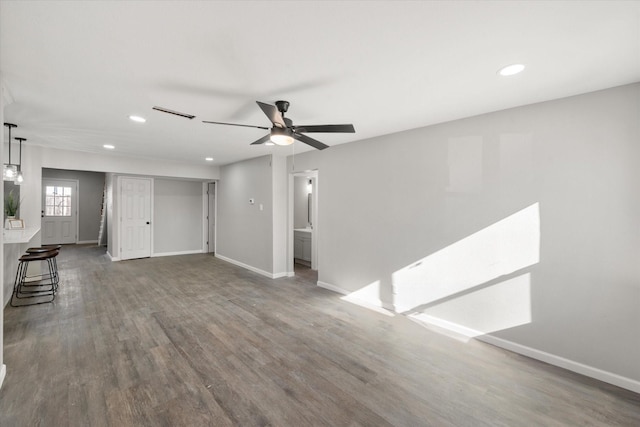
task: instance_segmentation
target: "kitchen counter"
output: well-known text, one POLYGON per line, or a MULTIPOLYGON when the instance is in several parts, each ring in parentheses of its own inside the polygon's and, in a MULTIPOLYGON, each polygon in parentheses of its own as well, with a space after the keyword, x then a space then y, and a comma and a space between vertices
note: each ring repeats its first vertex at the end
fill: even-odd
MULTIPOLYGON (((9 303, 13 289, 18 261, 20 257, 30 245, 31 240, 35 237, 40 230, 40 227, 27 227, 23 229, 3 229, 4 262, 3 271, 4 285, 2 290, 4 307, 9 303)), ((39 263, 32 263, 34 268, 34 274, 39 274, 40 268, 39 263)), ((30 265, 30 272, 32 266, 30 265)), ((35 245, 39 245, 39 242, 35 245)))
POLYGON ((26 227, 23 229, 3 229, 3 243, 8 244, 27 243, 40 231, 40 227, 26 227))

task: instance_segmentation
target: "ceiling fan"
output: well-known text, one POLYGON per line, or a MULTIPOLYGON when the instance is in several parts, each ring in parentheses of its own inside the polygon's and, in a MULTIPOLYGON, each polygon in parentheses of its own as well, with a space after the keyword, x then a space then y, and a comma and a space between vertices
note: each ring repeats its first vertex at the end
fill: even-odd
MULTIPOLYGON (((329 146, 304 134, 305 133, 355 133, 354 125, 350 124, 310 125, 293 125, 292 120, 284 116, 290 105, 289 101, 275 101, 275 106, 258 101, 255 101, 272 123, 272 127, 249 125, 232 123, 209 121, 203 121, 203 123, 247 127, 270 130, 270 133, 255 141, 250 145, 259 145, 265 143, 271 142, 278 145, 290 145, 297 140, 320 150, 330 147, 329 146)), ((153 107, 154 110, 176 115, 193 120, 194 116, 159 107, 153 107)))

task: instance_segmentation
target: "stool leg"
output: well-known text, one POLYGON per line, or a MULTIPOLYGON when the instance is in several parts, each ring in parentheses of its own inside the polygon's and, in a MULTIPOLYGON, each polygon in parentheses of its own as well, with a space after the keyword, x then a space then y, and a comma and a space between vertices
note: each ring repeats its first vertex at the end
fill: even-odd
POLYGON ((13 308, 17 306, 13 304, 14 297, 16 297, 16 299, 19 292, 20 285, 23 281, 23 272, 25 264, 28 264, 28 262, 24 262, 20 261, 18 264, 15 281, 14 283, 14 287, 11 299, 10 300, 10 304, 13 308))
POLYGON ((37 284, 29 285, 25 284, 25 279, 26 281, 29 261, 21 261, 16 276, 16 282, 14 285, 14 291, 10 303, 12 307, 18 307, 31 305, 35 305, 54 302, 55 296, 55 287, 51 277, 53 273, 50 267, 49 277, 51 281, 47 284, 37 284), (39 301, 31 303, 14 304, 14 298, 19 299, 45 297, 50 295, 51 299, 44 301, 39 301), (48 289, 25 290, 24 287, 38 287, 45 286, 48 285, 52 287, 48 289))

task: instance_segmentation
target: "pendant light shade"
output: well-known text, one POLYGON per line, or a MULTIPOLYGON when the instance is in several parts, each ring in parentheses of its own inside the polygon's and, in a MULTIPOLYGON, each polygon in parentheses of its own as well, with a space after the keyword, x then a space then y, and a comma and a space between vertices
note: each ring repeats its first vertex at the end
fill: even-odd
POLYGON ((22 145, 23 141, 26 141, 26 138, 24 138, 16 137, 15 139, 19 141, 19 162, 17 165, 17 170, 14 182, 16 185, 20 185, 24 180, 24 178, 21 169, 21 161, 22 145))
POLYGON ((8 159, 8 163, 3 164, 3 181, 14 181, 17 175, 18 169, 16 165, 11 164, 11 134, 12 128, 16 128, 17 125, 10 123, 4 123, 4 127, 8 127, 9 139, 8 137, 9 147, 8 154, 9 158, 8 159))
POLYGON ((22 145, 23 141, 26 141, 26 138, 22 138, 18 137, 14 138, 19 142, 19 160, 18 164, 13 164, 11 155, 12 143, 11 132, 12 128, 16 128, 17 125, 10 123, 4 123, 4 127, 8 127, 9 131, 8 146, 8 163, 3 164, 3 181, 14 181, 15 185, 20 185, 24 180, 23 174, 21 170, 21 165, 22 145))

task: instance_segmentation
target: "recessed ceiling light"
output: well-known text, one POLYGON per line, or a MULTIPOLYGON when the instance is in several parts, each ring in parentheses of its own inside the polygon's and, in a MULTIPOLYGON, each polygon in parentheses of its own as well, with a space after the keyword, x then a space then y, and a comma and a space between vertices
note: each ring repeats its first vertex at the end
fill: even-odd
POLYGON ((524 70, 525 66, 522 64, 512 64, 501 68, 498 72, 498 74, 502 76, 509 76, 517 74, 524 70))
POLYGON ((111 150, 115 149, 115 146, 109 144, 105 144, 104 146, 103 144, 103 148, 111 150))
POLYGON ((266 144, 264 145, 271 146, 275 145, 275 143, 270 141, 269 141, 264 143, 266 144))
POLYGON ((130 120, 137 122, 142 123, 146 122, 146 119, 142 117, 133 115, 131 115, 129 116, 130 120))
POLYGON ((205 159, 206 161, 210 161, 210 162, 214 161, 214 158, 210 157, 206 157, 205 159))

